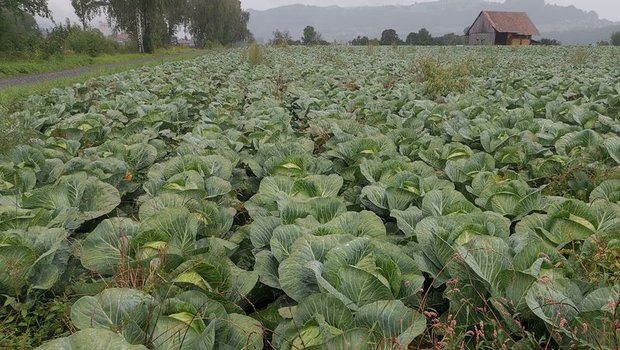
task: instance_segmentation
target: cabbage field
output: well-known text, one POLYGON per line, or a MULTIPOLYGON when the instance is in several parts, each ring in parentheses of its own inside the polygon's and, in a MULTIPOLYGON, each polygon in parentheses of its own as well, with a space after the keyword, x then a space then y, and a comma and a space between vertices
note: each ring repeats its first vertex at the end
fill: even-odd
POLYGON ((168 63, 95 79, 29 99, 22 109, 7 117, 14 129, 1 143, 0 174, 0 348, 11 348, 21 332, 42 349, 223 349, 618 349, 620 340, 620 48, 481 48, 325 47, 216 50, 192 61, 168 63))

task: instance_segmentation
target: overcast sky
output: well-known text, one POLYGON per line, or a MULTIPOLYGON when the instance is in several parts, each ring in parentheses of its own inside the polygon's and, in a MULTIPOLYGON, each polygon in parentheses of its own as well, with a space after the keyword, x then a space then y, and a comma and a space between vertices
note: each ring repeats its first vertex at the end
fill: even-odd
MULTIPOLYGON (((418 2, 425 2, 433 0, 241 0, 243 8, 264 9, 291 4, 300 3, 311 5, 326 6, 332 5, 347 6, 409 5, 418 2)), ((547 0, 547 3, 563 5, 574 5, 580 9, 596 11, 600 17, 616 21, 620 21, 620 0, 547 0)), ((53 16, 56 21, 62 21, 65 17, 69 17, 72 21, 77 21, 70 0, 49 0, 49 6, 53 13, 53 16)))

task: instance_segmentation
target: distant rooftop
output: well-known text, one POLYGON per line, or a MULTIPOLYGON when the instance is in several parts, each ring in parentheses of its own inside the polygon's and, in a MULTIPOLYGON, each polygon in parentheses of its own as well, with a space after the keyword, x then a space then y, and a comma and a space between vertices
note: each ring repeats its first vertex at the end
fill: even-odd
POLYGON ((496 31, 502 33, 514 33, 522 35, 540 35, 540 33, 529 17, 526 12, 511 12, 489 11, 482 11, 481 14, 486 17, 496 31))

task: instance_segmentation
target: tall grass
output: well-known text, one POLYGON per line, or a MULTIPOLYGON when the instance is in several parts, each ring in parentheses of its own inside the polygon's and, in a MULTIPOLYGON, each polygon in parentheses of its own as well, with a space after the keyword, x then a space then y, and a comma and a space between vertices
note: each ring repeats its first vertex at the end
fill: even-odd
POLYGON ((250 64, 250 65, 255 66, 261 64, 262 64, 264 59, 262 50, 260 46, 256 43, 252 43, 248 48, 247 53, 247 59, 250 64))

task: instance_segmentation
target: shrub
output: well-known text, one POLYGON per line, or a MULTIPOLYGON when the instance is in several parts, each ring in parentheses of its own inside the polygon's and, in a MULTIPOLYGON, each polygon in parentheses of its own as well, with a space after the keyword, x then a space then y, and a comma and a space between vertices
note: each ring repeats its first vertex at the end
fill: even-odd
POLYGON ((87 54, 93 57, 97 56, 105 52, 107 45, 107 40, 99 30, 95 29, 83 30, 73 28, 67 37, 66 42, 68 48, 75 53, 82 54, 87 54))
POLYGON ((263 54, 261 49, 259 45, 255 43, 252 43, 248 48, 248 56, 247 54, 248 62, 253 66, 261 64, 263 61, 263 54))

